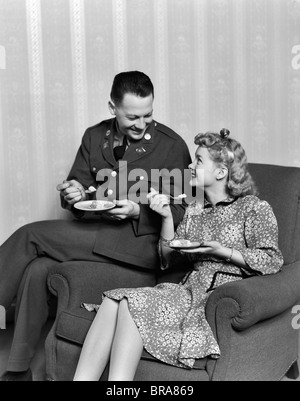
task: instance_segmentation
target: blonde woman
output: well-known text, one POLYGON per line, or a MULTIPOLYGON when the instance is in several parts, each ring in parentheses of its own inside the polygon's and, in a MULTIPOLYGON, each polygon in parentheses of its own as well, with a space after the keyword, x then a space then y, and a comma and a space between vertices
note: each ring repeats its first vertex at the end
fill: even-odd
POLYGON ((283 264, 282 254, 278 248, 278 234, 277 221, 269 204, 256 196, 255 186, 248 171, 245 151, 237 141, 229 138, 229 130, 222 130, 220 134, 214 133, 199 134, 194 142, 198 146, 194 162, 189 166, 191 171, 191 185, 203 188, 205 196, 204 202, 194 202, 189 205, 183 220, 175 233, 173 220, 168 198, 154 191, 149 194, 150 207, 162 217, 160 250, 163 268, 167 268, 170 255, 175 252, 171 245, 189 242, 198 242, 199 246, 194 249, 181 249, 193 262, 194 267, 179 284, 167 283, 160 284, 153 288, 120 289, 104 292, 102 306, 85 305, 86 308, 95 308, 98 312, 85 341, 74 379, 76 381, 98 381, 110 360, 109 381, 133 381, 143 349, 162 362, 181 368, 192 369, 196 359, 207 357, 219 358, 220 350, 205 317, 205 305, 210 292, 220 285, 229 281, 240 280, 252 275, 271 274, 278 272, 283 264))

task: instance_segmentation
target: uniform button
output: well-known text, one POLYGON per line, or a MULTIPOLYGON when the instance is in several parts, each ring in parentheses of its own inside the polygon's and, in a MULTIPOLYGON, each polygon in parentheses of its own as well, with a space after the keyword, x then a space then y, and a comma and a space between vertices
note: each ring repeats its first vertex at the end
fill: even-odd
POLYGON ((146 178, 144 176, 140 176, 140 180, 142 181, 146 178))
POLYGON ((148 133, 145 134, 145 139, 149 141, 150 139, 151 141, 151 135, 148 133))
POLYGON ((94 172, 96 172, 97 171, 96 167, 93 167, 92 170, 94 172))
POLYGON ((112 177, 116 177, 117 176, 117 172, 115 171, 114 170, 111 174, 112 177))
POLYGON ((110 191, 109 189, 107 193, 110 197, 113 193, 113 190, 110 189, 110 191))

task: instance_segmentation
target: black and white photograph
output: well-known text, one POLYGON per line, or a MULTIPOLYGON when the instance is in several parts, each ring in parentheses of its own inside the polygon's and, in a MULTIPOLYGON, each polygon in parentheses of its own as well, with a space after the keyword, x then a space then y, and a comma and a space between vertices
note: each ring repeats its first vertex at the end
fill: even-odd
POLYGON ((191 398, 202 395, 201 382, 226 381, 299 381, 300 277, 300 0, 0 0, 0 382, 31 382, 100 381, 100 396, 146 399, 166 396, 191 398))

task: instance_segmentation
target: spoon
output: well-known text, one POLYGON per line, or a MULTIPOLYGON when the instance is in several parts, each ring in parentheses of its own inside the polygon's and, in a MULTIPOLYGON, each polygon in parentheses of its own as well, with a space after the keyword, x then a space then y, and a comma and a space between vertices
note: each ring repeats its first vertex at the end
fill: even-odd
MULTIPOLYGON (((174 197, 175 196, 170 195, 155 193, 155 195, 163 195, 169 198, 170 199, 177 200, 181 200, 187 198, 187 195, 186 194, 182 194, 178 196, 174 197)), ((148 197, 152 195, 151 194, 153 194, 153 192, 151 193, 151 191, 148 195, 148 197)))
POLYGON ((91 186, 92 187, 90 187, 86 190, 85 191, 86 194, 89 194, 93 193, 97 191, 96 188, 95 188, 91 186))
POLYGON ((182 194, 180 195, 175 197, 171 195, 165 195, 167 196, 171 199, 176 200, 181 200, 187 198, 187 195, 186 194, 182 194))

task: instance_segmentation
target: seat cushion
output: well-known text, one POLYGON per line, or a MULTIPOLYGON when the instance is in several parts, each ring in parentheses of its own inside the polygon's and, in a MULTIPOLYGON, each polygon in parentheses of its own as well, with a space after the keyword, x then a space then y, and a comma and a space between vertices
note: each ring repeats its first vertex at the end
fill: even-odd
MULTIPOLYGON (((58 322, 56 330, 56 334, 59 338, 75 343, 79 345, 83 345, 85 338, 93 320, 95 316, 95 313, 91 313, 84 310, 80 310, 77 312, 72 312, 66 311, 61 313, 58 319, 58 322)), ((207 358, 196 360, 196 362, 193 369, 201 370, 205 370, 207 363, 207 358)), ((158 362, 157 359, 144 350, 142 357, 143 360, 158 362)))

